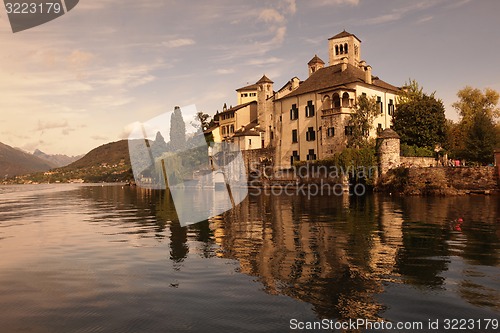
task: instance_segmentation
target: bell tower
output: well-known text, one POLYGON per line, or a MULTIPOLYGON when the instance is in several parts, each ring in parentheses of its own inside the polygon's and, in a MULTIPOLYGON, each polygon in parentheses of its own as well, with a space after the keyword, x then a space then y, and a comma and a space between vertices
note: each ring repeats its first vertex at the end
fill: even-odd
POLYGON ((361 42, 355 35, 348 32, 344 30, 340 33, 330 38, 329 39, 329 65, 341 64, 343 58, 347 58, 347 63, 355 67, 359 67, 360 59, 360 46, 361 42))

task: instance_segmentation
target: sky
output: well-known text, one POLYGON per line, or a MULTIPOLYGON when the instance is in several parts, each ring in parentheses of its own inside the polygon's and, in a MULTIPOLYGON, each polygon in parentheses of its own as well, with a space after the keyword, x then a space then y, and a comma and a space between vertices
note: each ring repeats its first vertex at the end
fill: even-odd
POLYGON ((373 69, 373 74, 394 85, 401 86, 411 78, 417 80, 426 92, 434 92, 445 103, 447 118, 457 119, 457 115, 451 104, 456 101, 456 92, 467 85, 483 89, 487 87, 500 91, 500 67, 498 63, 500 23, 500 0, 398 0, 278 0, 272 1, 250 0, 81 0, 75 8, 61 17, 40 26, 12 34, 5 9, 0 7, 0 142, 32 152, 36 149, 52 154, 80 155, 104 143, 127 138, 135 122, 144 122, 176 107, 194 104, 198 110, 212 115, 224 105, 236 105, 235 89, 256 82, 264 73, 273 80, 275 91, 293 77, 307 79, 307 62, 316 54, 328 63, 328 39, 344 29, 361 39, 361 56, 373 69))

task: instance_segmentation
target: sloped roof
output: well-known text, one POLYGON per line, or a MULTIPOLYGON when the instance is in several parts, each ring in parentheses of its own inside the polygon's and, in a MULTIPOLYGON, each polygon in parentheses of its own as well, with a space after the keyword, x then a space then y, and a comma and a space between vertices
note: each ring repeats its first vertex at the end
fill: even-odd
MULTIPOLYGON (((347 69, 343 71, 341 69, 342 64, 325 67, 320 69, 315 72, 307 79, 295 90, 279 99, 283 99, 291 97, 316 91, 319 91, 342 86, 351 83, 358 82, 365 83, 365 72, 360 68, 347 64, 347 69)), ((398 91, 398 88, 375 77, 372 77, 372 85, 389 90, 398 91)))
POLYGON ((230 113, 228 112, 233 112, 243 108, 251 104, 257 104, 257 101, 251 101, 246 103, 238 105, 226 110, 226 111, 221 112, 218 114, 219 116, 223 114, 230 113))
POLYGON ((256 84, 257 83, 249 85, 236 89, 236 91, 242 91, 253 90, 257 90, 259 86, 260 85, 256 84))
POLYGON ((256 84, 265 83, 275 83, 271 80, 264 74, 261 79, 259 79, 256 83, 256 84))
POLYGON ((360 43, 361 41, 358 37, 353 34, 348 32, 345 30, 343 30, 343 31, 337 34, 330 38, 329 39, 329 40, 342 38, 347 37, 354 36, 352 37, 356 38, 360 43))
POLYGON ((323 60, 321 59, 316 55, 308 62, 308 65, 311 65, 316 63, 325 64, 323 60))
POLYGON ((252 121, 252 122, 241 128, 240 128, 234 132, 233 136, 237 137, 242 136, 260 136, 260 133, 265 131, 258 127, 258 125, 257 120, 252 121))
POLYGON ((387 128, 381 132, 378 136, 378 138, 387 139, 394 138, 399 139, 400 137, 394 130, 390 128, 387 128))

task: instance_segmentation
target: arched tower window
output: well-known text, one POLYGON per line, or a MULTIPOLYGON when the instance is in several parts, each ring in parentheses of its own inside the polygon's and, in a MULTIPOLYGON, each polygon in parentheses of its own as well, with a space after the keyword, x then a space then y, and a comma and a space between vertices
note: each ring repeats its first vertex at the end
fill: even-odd
POLYGON ((349 107, 349 94, 346 92, 344 92, 342 96, 342 107, 349 107))
POLYGON ((344 49, 345 53, 348 53, 348 45, 346 42, 344 45, 344 49))
POLYGON ((335 54, 338 55, 339 53, 339 47, 337 44, 335 47, 335 54))
POLYGON ((333 101, 333 107, 335 108, 340 107, 341 103, 340 97, 338 93, 334 93, 332 97, 333 101))
POLYGON ((340 48, 340 54, 343 54, 344 52, 343 46, 341 43, 340 48))
POLYGON ((325 97, 323 101, 323 107, 324 111, 326 109, 330 109, 332 108, 332 104, 331 100, 329 96, 325 96, 325 97))

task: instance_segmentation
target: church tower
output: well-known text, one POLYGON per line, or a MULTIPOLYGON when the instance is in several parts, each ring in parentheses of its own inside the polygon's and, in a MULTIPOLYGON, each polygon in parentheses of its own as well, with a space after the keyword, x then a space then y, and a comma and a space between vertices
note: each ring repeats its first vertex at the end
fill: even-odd
POLYGON ((323 68, 325 63, 316 55, 308 62, 308 68, 309 76, 310 76, 315 72, 320 69, 323 68))
POLYGON ((343 58, 347 58, 347 63, 355 67, 359 67, 360 59, 360 46, 361 42, 355 35, 348 32, 344 31, 334 36, 329 39, 329 65, 341 64, 343 58))

